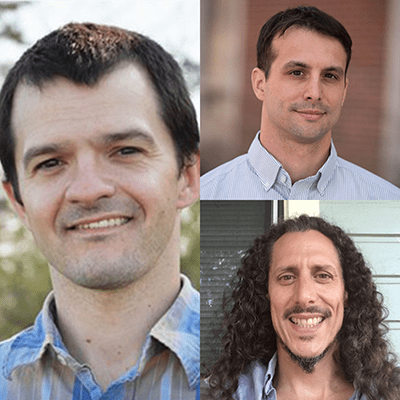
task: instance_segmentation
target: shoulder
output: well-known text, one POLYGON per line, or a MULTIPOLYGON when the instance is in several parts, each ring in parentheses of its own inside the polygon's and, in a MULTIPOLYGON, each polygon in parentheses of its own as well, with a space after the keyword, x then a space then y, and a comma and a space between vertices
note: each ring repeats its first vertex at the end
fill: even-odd
POLYGON ((200 180, 201 184, 201 200, 216 200, 230 197, 232 188, 236 190, 239 183, 251 178, 254 173, 253 173, 249 163, 248 154, 244 154, 233 159, 219 166, 203 175, 200 180))
POLYGON ((29 332, 31 328, 25 330, 4 341, 0 342, 0 393, 4 394, 8 392, 8 387, 10 380, 11 373, 14 367, 24 361, 24 350, 25 337, 29 332))
POLYGON ((400 189, 389 182, 363 168, 343 159, 338 157, 337 165, 338 169, 338 173, 344 181, 342 184, 343 186, 350 185, 356 190, 358 189, 360 193, 364 193, 364 198, 370 200, 391 200, 400 199, 400 189))
POLYGON ((40 355, 44 345, 46 334, 44 330, 42 319, 44 317, 40 311, 33 325, 23 330, 7 340, 0 342, 0 393, 2 393, 3 386, 10 377, 12 373, 16 368, 33 363, 40 355))
POLYGON ((258 398, 261 392, 262 394, 265 383, 267 368, 264 364, 257 360, 247 365, 239 376, 238 387, 237 391, 235 393, 235 399, 240 400, 250 400, 258 398))
POLYGON ((222 164, 208 172, 201 177, 201 183, 203 186, 208 184, 214 180, 223 179, 228 175, 233 173, 239 169, 248 168, 247 163, 248 158, 248 154, 243 154, 223 164, 222 164))

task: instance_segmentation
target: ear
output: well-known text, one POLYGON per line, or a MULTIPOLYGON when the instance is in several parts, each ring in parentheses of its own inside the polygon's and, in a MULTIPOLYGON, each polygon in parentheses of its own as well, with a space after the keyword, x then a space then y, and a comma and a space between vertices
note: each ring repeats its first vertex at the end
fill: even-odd
POLYGON ((9 199, 13 208, 16 212, 26 227, 29 229, 29 223, 26 214, 24 206, 16 200, 13 188, 11 183, 6 181, 2 181, 3 188, 9 199))
POLYGON ((252 71, 252 75, 251 77, 253 90, 256 96, 259 100, 263 101, 265 97, 265 81, 266 83, 265 75, 264 71, 258 68, 254 68, 252 71))
POLYGON ((348 305, 348 293, 349 292, 345 291, 344 296, 344 307, 346 308, 348 305))
POLYGON ((200 157, 198 152, 197 154, 193 155, 191 160, 183 167, 179 180, 179 193, 177 203, 177 208, 182 209, 187 207, 194 203, 199 197, 200 187, 200 157))
POLYGON ((346 77, 345 85, 342 101, 342 105, 341 103, 342 107, 343 107, 347 92, 347 90, 349 82, 348 78, 346 77))

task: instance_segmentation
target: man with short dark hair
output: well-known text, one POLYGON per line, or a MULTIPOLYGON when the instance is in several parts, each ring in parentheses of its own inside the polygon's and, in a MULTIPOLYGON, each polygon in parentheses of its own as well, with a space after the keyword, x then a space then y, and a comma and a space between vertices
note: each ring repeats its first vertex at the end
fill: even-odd
POLYGON ((286 199, 345 200, 400 199, 400 189, 371 173, 338 157, 331 138, 333 127, 339 118, 348 87, 347 71, 350 63, 352 41, 347 31, 336 19, 314 7, 296 7, 279 13, 270 18, 261 29, 257 46, 257 67, 252 72, 252 83, 255 96, 262 101, 261 129, 251 145, 248 153, 226 163, 205 174, 201 179, 201 200, 247 200, 286 199))
POLYGON ((325 399, 346 400, 395 400, 400 398, 400 370, 396 365, 396 359, 390 352, 385 335, 387 329, 383 323, 385 308, 373 282, 371 272, 350 238, 338 227, 330 224, 320 218, 303 215, 298 218, 282 221, 271 227, 269 232, 255 239, 253 246, 246 252, 237 275, 239 280, 232 294, 232 307, 227 314, 227 331, 223 339, 223 352, 218 360, 212 367, 208 381, 211 388, 211 398, 246 400, 264 399, 269 400, 325 399))
POLYGON ((6 77, 0 96, 0 157, 5 173, 4 188, 13 206, 49 262, 54 291, 49 295, 33 327, 0 344, 0 398, 7 400, 71 399, 196 399, 199 389, 199 296, 186 277, 180 274, 180 211, 198 199, 199 179, 198 152, 199 134, 195 112, 179 67, 175 60, 154 41, 137 33, 114 27, 86 23, 66 25, 46 36, 25 52, 6 77))

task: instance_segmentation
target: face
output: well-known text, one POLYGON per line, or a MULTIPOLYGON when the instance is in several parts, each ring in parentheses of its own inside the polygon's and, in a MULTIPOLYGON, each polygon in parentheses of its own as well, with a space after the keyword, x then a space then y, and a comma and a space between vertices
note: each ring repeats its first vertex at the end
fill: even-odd
MULTIPOLYGON (((342 325, 346 296, 342 274, 337 252, 331 240, 317 231, 311 230, 306 232, 287 233, 277 240, 273 248, 269 279, 269 293, 272 319, 275 331, 291 352, 300 357, 314 357, 320 355, 333 342, 342 325)), ((278 349, 283 345, 278 340, 278 349)))
POLYGON ((23 206, 16 203, 10 185, 5 183, 5 188, 20 216, 31 231, 38 245, 52 266, 75 283, 90 288, 110 289, 125 286, 135 281, 170 257, 179 258, 179 210, 194 202, 198 194, 198 165, 188 166, 179 174, 173 139, 159 116, 156 95, 144 70, 135 65, 125 65, 108 74, 94 87, 79 86, 62 78, 45 84, 42 90, 22 84, 17 89, 13 106, 12 125, 16 139, 16 161, 23 206))
POLYGON ((263 71, 257 68, 253 72, 252 80, 255 93, 258 98, 263 101, 262 116, 262 128, 261 133, 265 132, 280 138, 301 143, 311 143, 319 140, 329 133, 338 120, 345 98, 347 86, 347 81, 345 77, 346 55, 344 48, 337 39, 296 27, 292 27, 287 30, 284 35, 273 39, 272 46, 277 57, 272 63, 267 80, 263 71))

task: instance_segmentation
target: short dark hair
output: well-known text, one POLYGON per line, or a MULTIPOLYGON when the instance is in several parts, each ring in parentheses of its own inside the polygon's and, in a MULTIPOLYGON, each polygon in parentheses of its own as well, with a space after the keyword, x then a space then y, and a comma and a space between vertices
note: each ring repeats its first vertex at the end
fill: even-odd
POLYGON ((242 265, 237 274, 238 280, 232 294, 232 306, 225 315, 226 332, 222 340, 222 353, 218 361, 212 366, 209 376, 210 394, 211 398, 225 400, 231 399, 238 386, 239 376, 251 362, 257 360, 267 365, 277 349, 277 337, 272 322, 270 302, 267 296, 269 284, 269 270, 272 259, 274 243, 286 233, 316 230, 331 240, 338 253, 346 291, 348 295, 342 326, 337 337, 339 348, 334 357, 346 380, 351 383, 371 400, 379 399, 390 400, 400 399, 400 368, 396 367, 396 356, 390 353, 390 346, 386 338, 387 328, 384 322, 387 312, 383 304, 383 299, 372 279, 372 274, 362 255, 356 248, 351 238, 339 227, 331 224, 321 218, 302 215, 300 217, 281 221, 271 227, 269 232, 256 238, 252 246, 242 259, 242 265))
POLYGON ((188 163, 190 163, 199 146, 199 132, 195 109, 191 101, 180 67, 173 57, 154 41, 147 37, 138 33, 116 27, 89 23, 70 23, 52 32, 41 39, 24 53, 7 75, 0 94, 0 158, 5 174, 5 180, 11 182, 16 200, 22 203, 19 188, 15 160, 15 149, 16 139, 13 135, 11 123, 13 98, 16 88, 20 82, 41 88, 43 84, 59 77, 63 77, 77 84, 93 86, 105 75, 111 72, 124 62, 138 63, 145 69, 151 80, 159 100, 161 117, 172 136, 177 154, 179 172, 188 163))
POLYGON ((281 11, 269 19, 261 28, 257 44, 257 66, 264 72, 267 79, 272 63, 277 55, 272 46, 272 42, 275 37, 281 37, 291 26, 296 26, 316 32, 323 35, 335 38, 342 44, 347 55, 345 74, 347 72, 351 57, 352 40, 344 26, 333 17, 320 10, 315 7, 307 6, 302 6, 295 8, 290 8, 285 11, 281 11))

